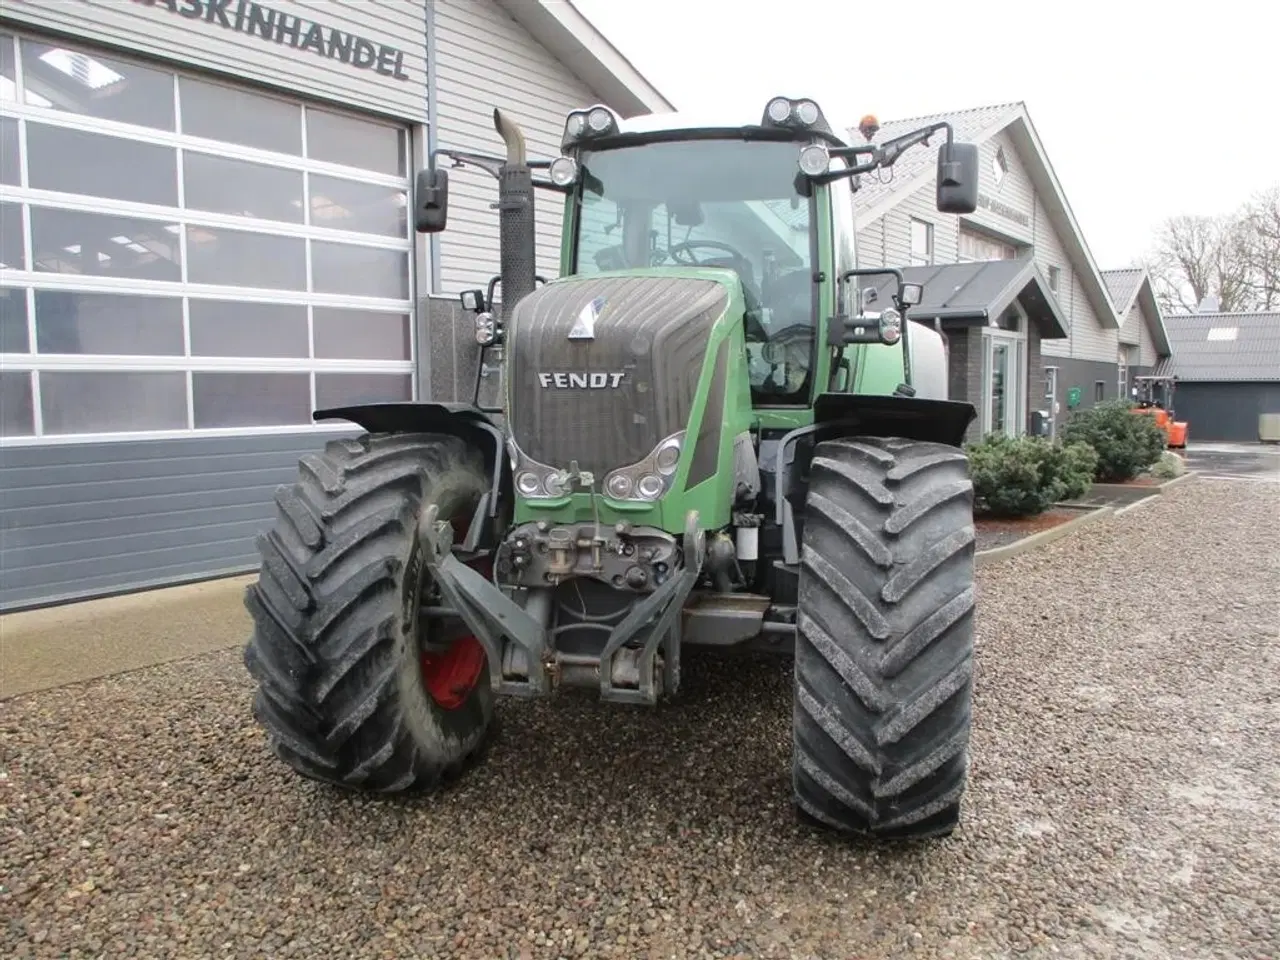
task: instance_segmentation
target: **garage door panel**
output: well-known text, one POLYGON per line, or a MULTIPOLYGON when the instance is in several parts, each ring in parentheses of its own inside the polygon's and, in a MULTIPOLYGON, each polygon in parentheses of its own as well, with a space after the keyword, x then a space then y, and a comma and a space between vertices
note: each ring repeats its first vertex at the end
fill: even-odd
POLYGON ((159 576, 177 576, 165 571, 181 571, 182 576, 193 577, 208 573, 252 569, 258 565, 251 538, 234 533, 205 540, 194 539, 179 546, 141 551, 130 554, 82 559, 69 563, 25 568, 11 573, 6 570, 6 606, 47 597, 73 595, 93 595, 107 589, 132 587, 140 583, 151 582, 159 576))
POLYGON ((320 402, 414 399, 418 349, 414 333, 414 235, 409 219, 412 127, 150 62, 145 66, 85 44, 34 37, 5 24, 0 49, 16 66, 1 105, 5 194, 0 245, 5 271, 0 329, 0 571, 0 609, 214 573, 256 563, 253 535, 271 522, 275 487, 296 480, 298 458, 356 430, 315 428, 310 415, 320 402), (101 94, 102 77, 128 80, 101 94))
POLYGON ((168 494, 124 500, 73 501, 54 505, 28 507, 20 511, 0 514, 6 549, 12 549, 23 543, 50 543, 67 542, 81 535, 88 537, 111 535, 106 531, 117 530, 123 535, 154 523, 156 529, 191 526, 191 518, 196 512, 247 509, 259 515, 270 515, 277 481, 255 486, 247 486, 239 483, 232 489, 168 494))

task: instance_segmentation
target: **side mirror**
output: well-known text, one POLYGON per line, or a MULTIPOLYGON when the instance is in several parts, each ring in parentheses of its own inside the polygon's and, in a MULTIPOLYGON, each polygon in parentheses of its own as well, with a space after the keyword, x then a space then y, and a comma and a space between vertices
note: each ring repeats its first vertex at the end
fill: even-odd
POLYGON ((973 213, 977 208, 979 180, 978 147, 971 143, 954 142, 940 144, 937 156, 937 174, 936 207, 942 213, 966 214, 973 213))
POLYGON ((484 291, 479 289, 475 289, 462 292, 459 296, 461 304, 464 310, 475 313, 480 313, 486 311, 486 300, 484 291))
POLYGON ((923 285, 916 283, 903 283, 899 285, 899 291, 898 298, 901 305, 905 307, 917 305, 922 301, 923 295, 923 285))
POLYGON ((422 233, 438 233, 446 228, 448 209, 448 175, 446 169, 428 168, 419 171, 416 178, 414 196, 414 215, 415 231, 422 233))

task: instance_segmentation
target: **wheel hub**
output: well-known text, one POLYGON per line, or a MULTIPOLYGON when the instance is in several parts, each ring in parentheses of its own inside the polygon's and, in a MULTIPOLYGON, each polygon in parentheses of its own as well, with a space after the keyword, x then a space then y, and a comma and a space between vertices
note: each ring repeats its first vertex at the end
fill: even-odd
MULTIPOLYGON (((420 670, 424 688, 435 703, 444 710, 456 710, 464 705, 485 674, 487 665, 487 655, 482 643, 471 633, 456 638, 445 651, 422 652, 420 656, 420 670)), ((492 559, 484 556, 467 565, 486 577, 491 576, 492 559)), ((455 522, 457 543, 465 539, 469 522, 455 522)))

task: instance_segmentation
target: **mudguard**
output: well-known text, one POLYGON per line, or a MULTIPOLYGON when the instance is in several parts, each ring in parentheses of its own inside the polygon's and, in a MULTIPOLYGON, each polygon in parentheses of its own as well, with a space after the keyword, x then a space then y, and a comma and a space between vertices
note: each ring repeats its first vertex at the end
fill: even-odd
POLYGON ((486 467, 491 473, 493 488, 497 495, 490 498, 490 513, 496 511, 498 504, 508 499, 513 488, 510 467, 504 452, 504 438, 501 428, 482 410, 470 403, 452 402, 382 402, 320 409, 311 414, 315 421, 340 419, 350 421, 371 434, 423 432, 437 432, 453 435, 477 446, 484 452, 486 467))
POLYGON ((975 407, 968 402, 896 396, 838 393, 822 393, 815 401, 814 424, 825 439, 840 436, 900 437, 911 440, 941 443, 962 448, 969 424, 978 416, 975 407))

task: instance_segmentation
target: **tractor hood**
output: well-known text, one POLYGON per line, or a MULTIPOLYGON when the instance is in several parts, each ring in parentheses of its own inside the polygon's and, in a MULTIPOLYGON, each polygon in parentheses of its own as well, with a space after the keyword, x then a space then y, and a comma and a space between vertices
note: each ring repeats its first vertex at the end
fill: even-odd
MULTIPOLYGON (((507 423, 517 491, 524 499, 559 499, 573 492, 566 484, 566 473, 590 472, 594 491, 621 506, 651 504, 698 478, 693 448, 700 433, 712 432, 718 441, 729 358, 728 327, 741 324, 742 290, 734 271, 712 268, 656 268, 565 277, 542 286, 518 302, 506 324, 507 423)), ((707 466, 714 472, 716 457, 707 466)))

